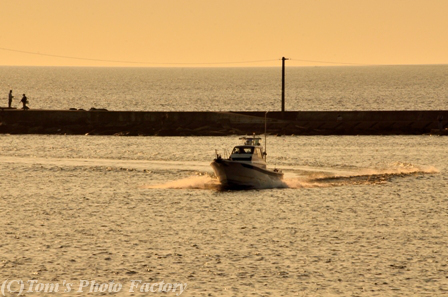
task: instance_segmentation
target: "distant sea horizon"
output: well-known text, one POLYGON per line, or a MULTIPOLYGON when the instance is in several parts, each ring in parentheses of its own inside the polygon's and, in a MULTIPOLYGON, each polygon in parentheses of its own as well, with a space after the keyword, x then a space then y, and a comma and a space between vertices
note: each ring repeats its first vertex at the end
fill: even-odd
MULTIPOLYGON (((280 111, 281 90, 281 65, 277 67, 216 67, 162 67, 78 66, 0 66, 1 106, 7 105, 7 94, 11 88, 15 97, 13 105, 17 107, 22 94, 26 94, 30 102, 30 108, 37 109, 103 108, 116 111, 280 111)), ((300 111, 363 110, 433 110, 448 109, 448 64, 421 65, 362 65, 286 66, 286 110, 300 111)))

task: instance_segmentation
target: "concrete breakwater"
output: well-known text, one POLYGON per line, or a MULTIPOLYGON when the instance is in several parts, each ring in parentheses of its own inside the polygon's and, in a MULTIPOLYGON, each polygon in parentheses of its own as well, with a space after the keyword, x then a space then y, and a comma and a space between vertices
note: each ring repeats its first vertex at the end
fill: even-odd
POLYGON ((101 135, 121 135, 196 136, 217 136, 222 135, 264 133, 265 127, 265 115, 268 134, 295 135, 376 135, 425 134, 430 133, 445 134, 448 126, 448 111, 311 111, 266 112, 180 112, 144 111, 68 110, 21 110, 2 108, 0 112, 0 133, 19 134, 78 134, 101 135))

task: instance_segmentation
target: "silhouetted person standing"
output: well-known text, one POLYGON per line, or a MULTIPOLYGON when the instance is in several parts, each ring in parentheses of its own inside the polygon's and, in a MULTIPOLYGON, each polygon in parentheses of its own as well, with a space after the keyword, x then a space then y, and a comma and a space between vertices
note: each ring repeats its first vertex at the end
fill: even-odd
POLYGON ((8 107, 11 108, 12 100, 14 97, 12 94, 12 90, 10 90, 8 98, 8 107))
POLYGON ((25 94, 23 94, 23 96, 21 100, 22 104, 23 104, 23 108, 21 109, 26 110, 30 108, 25 105, 29 102, 28 101, 27 98, 25 94))

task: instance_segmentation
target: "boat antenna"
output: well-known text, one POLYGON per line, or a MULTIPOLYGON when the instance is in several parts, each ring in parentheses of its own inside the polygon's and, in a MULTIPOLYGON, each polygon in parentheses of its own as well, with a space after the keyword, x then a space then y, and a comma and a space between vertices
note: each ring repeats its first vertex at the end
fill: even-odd
POLYGON ((267 139, 266 141, 267 135, 267 117, 268 111, 266 111, 265 114, 265 130, 264 134, 265 138, 265 143, 264 148, 265 146, 264 157, 265 161, 266 161, 267 151, 267 139))

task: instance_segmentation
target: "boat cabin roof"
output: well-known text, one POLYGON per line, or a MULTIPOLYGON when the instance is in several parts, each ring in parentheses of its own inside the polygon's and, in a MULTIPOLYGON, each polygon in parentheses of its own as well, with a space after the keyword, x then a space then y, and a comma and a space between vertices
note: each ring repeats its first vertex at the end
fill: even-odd
POLYGON ((260 146, 260 140, 263 138, 255 137, 242 137, 238 139, 245 141, 244 142, 244 145, 255 146, 260 146))

